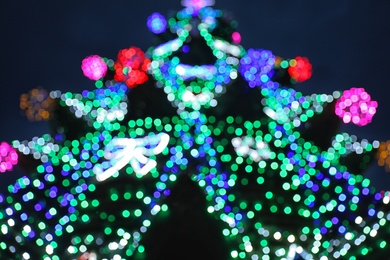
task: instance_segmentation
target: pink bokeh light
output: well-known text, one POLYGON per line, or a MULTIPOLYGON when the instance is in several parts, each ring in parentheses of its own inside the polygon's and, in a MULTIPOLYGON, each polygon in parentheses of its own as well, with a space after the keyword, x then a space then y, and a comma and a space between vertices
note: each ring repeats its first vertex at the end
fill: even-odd
POLYGON ((5 142, 2 142, 0 145, 0 173, 3 173, 7 171, 10 171, 14 168, 12 167, 18 163, 18 155, 15 149, 9 144, 5 142))
POLYGON ((209 6, 210 6, 214 5, 215 1, 213 0, 182 0, 182 4, 183 6, 193 8, 195 10, 199 10, 204 7, 209 6))
POLYGON ((342 119, 344 123, 353 123, 359 126, 364 126, 368 124, 372 121, 373 116, 375 115, 378 104, 376 101, 372 101, 370 95, 362 88, 352 88, 349 90, 345 90, 342 96, 337 100, 335 109, 335 113, 342 119))
POLYGON ((102 57, 101 57, 97 55, 93 55, 83 59, 81 67, 84 75, 88 78, 92 80, 98 80, 102 78, 106 75, 107 69, 107 65, 102 57))
POLYGON ((233 43, 238 44, 240 44, 242 39, 242 38, 239 32, 233 32, 232 35, 232 39, 233 43))

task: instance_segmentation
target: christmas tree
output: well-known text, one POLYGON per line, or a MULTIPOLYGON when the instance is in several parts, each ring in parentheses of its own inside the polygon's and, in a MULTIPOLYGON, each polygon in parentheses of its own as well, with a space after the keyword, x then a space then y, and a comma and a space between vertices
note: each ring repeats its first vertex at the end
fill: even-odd
POLYGON ((148 18, 147 26, 156 36, 154 46, 144 52, 135 46, 120 50, 115 60, 94 55, 83 60, 82 69, 86 76, 95 81, 96 89, 75 93, 35 89, 21 97, 21 106, 30 120, 49 120, 54 134, 45 134, 28 141, 14 141, 11 146, 3 142, 0 152, 4 158, 0 171, 10 170, 17 162, 28 174, 9 187, 8 192, 0 197, 1 257, 9 259, 167 259, 175 257, 190 259, 365 259, 386 255, 387 225, 389 196, 375 190, 362 174, 374 158, 380 142, 360 139, 354 135, 338 132, 341 121, 362 126, 370 123, 378 105, 363 88, 354 88, 341 92, 305 95, 291 87, 311 77, 311 66, 306 58, 283 59, 264 49, 246 49, 240 45, 241 38, 236 22, 212 7, 213 1, 183 1, 184 9, 167 18, 156 12, 148 18))

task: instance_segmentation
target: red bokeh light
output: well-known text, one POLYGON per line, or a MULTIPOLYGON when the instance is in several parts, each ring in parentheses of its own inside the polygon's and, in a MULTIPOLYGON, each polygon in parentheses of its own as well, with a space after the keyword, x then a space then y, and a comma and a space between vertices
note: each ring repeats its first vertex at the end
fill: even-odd
POLYGON ((290 60, 288 70, 288 72, 292 80, 299 83, 307 80, 311 78, 312 72, 312 66, 308 59, 308 58, 299 56, 294 59, 290 60))
POLYGON ((140 84, 144 83, 148 80, 148 76, 146 73, 150 65, 151 61, 147 58, 145 56, 144 52, 140 49, 136 47, 131 47, 128 49, 124 49, 118 52, 118 60, 114 63, 115 73, 114 79, 119 82, 124 82, 129 88, 133 88, 140 84))

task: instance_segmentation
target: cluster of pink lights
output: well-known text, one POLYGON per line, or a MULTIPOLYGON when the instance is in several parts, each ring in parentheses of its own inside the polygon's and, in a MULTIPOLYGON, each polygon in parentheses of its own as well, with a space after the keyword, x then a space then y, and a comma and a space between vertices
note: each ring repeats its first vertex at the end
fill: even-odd
POLYGON ((376 109, 378 105, 376 101, 371 101, 370 95, 362 88, 352 88, 349 90, 344 91, 342 96, 337 101, 335 111, 336 115, 343 119, 343 123, 349 123, 351 122, 359 126, 364 126, 368 124, 372 121, 372 117, 376 114, 376 109))
POLYGON ((214 0, 182 0, 182 5, 186 7, 190 7, 194 9, 194 10, 198 10, 202 8, 207 6, 211 6, 215 4, 214 0))
POLYGON ((84 75, 88 78, 92 80, 98 80, 102 78, 106 75, 107 69, 107 65, 102 57, 101 57, 97 55, 93 55, 83 59, 81 67, 84 75))
POLYGON ((0 145, 0 172, 3 173, 7 171, 10 171, 14 168, 12 167, 18 163, 18 155, 15 149, 9 144, 5 142, 2 142, 0 145))

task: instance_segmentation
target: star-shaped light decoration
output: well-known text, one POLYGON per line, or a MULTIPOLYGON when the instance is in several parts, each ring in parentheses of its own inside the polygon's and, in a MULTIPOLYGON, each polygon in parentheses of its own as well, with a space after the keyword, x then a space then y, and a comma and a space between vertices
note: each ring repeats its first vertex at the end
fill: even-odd
MULTIPOLYGON (((245 51, 241 46, 220 38, 214 35, 214 30, 218 24, 218 19, 221 19, 222 14, 212 9, 209 10, 201 9, 194 20, 193 15, 185 10, 180 11, 177 19, 171 19, 171 23, 169 23, 170 31, 173 32, 174 39, 159 45, 152 49, 152 56, 151 71, 156 80, 158 81, 157 86, 162 87, 167 95, 168 100, 177 108, 179 114, 185 111, 198 110, 205 108, 215 107, 218 103, 217 98, 225 92, 227 86, 237 79, 239 60, 245 51), (191 49, 192 38, 190 35, 192 30, 198 30, 199 36, 198 42, 210 51, 214 63, 193 65, 194 64, 186 64, 184 58, 189 52, 196 51, 191 49), (200 19, 199 25, 195 28, 190 24, 200 19)), ((206 1, 200 1, 199 6, 203 3, 209 3, 206 1)))

